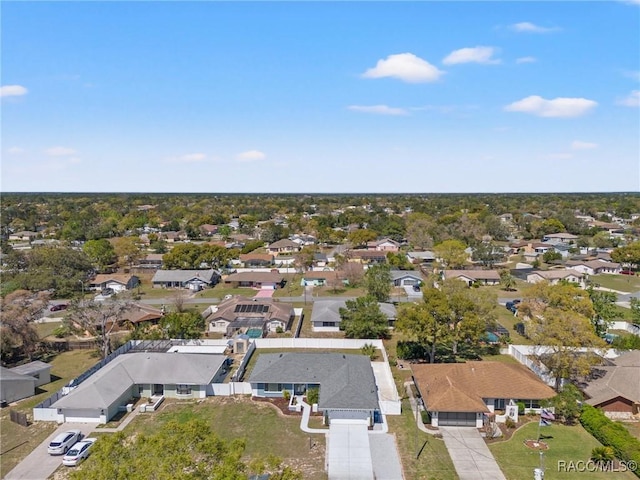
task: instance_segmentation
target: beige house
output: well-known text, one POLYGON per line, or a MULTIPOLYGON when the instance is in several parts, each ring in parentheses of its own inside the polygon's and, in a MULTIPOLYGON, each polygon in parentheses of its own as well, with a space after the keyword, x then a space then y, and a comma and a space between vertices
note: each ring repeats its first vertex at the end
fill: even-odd
POLYGON ((443 273, 443 279, 458 279, 466 282, 470 286, 477 283, 485 285, 498 285, 500 282, 500 276, 498 271, 494 270, 445 270, 443 273))
POLYGON ((571 269, 557 269, 559 270, 536 271, 532 272, 527 275, 527 283, 537 283, 543 281, 548 281, 551 285, 555 285, 563 281, 574 283, 582 288, 586 288, 585 275, 577 270, 571 269))

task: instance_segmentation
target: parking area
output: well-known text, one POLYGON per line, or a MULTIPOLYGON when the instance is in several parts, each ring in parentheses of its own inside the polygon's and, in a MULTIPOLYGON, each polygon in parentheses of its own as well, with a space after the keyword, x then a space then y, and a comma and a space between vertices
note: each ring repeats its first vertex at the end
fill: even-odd
POLYGON ((4 477, 5 480, 24 480, 47 479, 62 463, 63 455, 55 456, 47 454, 47 448, 52 439, 60 433, 65 431, 77 429, 81 431, 85 438, 95 429, 95 424, 79 423, 65 423, 58 428, 55 432, 33 450, 29 455, 4 477))
POLYGON ((329 433, 327 437, 328 463, 328 476, 329 480, 374 480, 368 429, 366 423, 339 423, 335 421, 330 426, 329 433))

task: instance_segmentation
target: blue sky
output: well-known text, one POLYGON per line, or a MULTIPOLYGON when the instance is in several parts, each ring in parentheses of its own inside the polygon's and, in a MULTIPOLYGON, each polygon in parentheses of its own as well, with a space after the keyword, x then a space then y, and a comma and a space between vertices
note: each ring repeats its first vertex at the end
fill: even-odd
POLYGON ((494 192, 639 191, 640 185, 640 7, 637 0, 600 2, 204 2, 2 2, 1 106, 2 110, 2 191, 163 192, 494 192))

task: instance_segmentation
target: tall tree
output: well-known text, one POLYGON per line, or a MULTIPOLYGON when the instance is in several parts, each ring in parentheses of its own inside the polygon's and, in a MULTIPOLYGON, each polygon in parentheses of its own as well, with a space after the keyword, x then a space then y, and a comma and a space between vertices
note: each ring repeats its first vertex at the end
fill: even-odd
POLYGON ((636 241, 625 246, 619 247, 614 249, 611 253, 611 257, 613 261, 626 265, 629 269, 633 268, 637 269, 640 264, 640 241, 636 241))
POLYGON ((529 287, 526 291, 518 312, 523 319, 527 336, 538 346, 535 356, 544 364, 556 379, 556 391, 560 390, 562 379, 573 379, 587 374, 592 366, 599 361, 596 354, 580 353, 583 348, 605 347, 605 343, 596 333, 592 320, 596 314, 587 292, 569 283, 553 285, 542 282, 529 287))
POLYGON ((503 262, 506 258, 506 254, 504 250, 491 241, 479 242, 473 249, 472 254, 472 260, 479 262, 485 267, 492 268, 497 263, 503 262))
POLYGON ((67 320, 84 330, 91 336, 95 338, 101 357, 105 358, 111 353, 112 349, 111 337, 113 332, 119 324, 123 322, 126 313, 132 308, 133 304, 130 297, 120 294, 116 299, 103 301, 87 300, 74 300, 69 308, 67 320))
POLYGON ((113 264, 117 261, 117 256, 113 247, 109 241, 103 238, 104 239, 90 240, 85 243, 82 248, 96 268, 100 271, 104 270, 109 266, 113 264))
POLYGON ((376 231, 365 229, 358 229, 348 234, 347 238, 355 247, 362 246, 366 246, 367 242, 372 241, 376 239, 378 235, 376 231))
POLYGON ((346 308, 340 308, 339 312, 342 320, 339 329, 344 330, 346 338, 362 338, 366 339, 385 338, 389 338, 388 320, 385 314, 381 311, 377 299, 371 296, 366 296, 351 300, 346 300, 346 308))
POLYGON ((444 268, 453 269, 460 268, 467 262, 468 256, 466 252, 466 245, 462 242, 458 240, 445 240, 445 241, 435 246, 434 251, 435 255, 444 268))
POLYGON ((130 237, 119 237, 111 240, 116 254, 118 258, 118 262, 120 266, 133 266, 141 258, 142 254, 142 250, 141 250, 138 237, 128 236, 130 237))
POLYGON ((617 312, 615 303, 617 300, 617 296, 614 292, 595 290, 591 285, 587 290, 594 309, 594 314, 592 318, 592 323, 594 327, 595 331, 598 336, 602 337, 606 334, 609 327, 617 315, 617 312))
POLYGON ((170 313, 162 317, 160 324, 168 338, 181 339, 196 339, 201 337, 205 326, 204 318, 198 312, 190 311, 184 312, 176 312, 170 313))
POLYGON ((199 245, 192 243, 185 243, 177 245, 167 253, 163 255, 163 264, 168 269, 198 269, 203 260, 203 256, 209 260, 213 261, 214 257, 213 251, 210 256, 208 255, 203 255, 202 249, 199 245))
POLYGON ((379 302, 388 302, 392 286, 392 279, 389 266, 385 264, 370 266, 365 273, 365 286, 367 293, 379 302))
POLYGON ((40 317, 49 300, 50 295, 46 292, 33 293, 25 290, 18 290, 6 295, 1 304, 1 312, 2 322, 0 326, 0 334, 2 338, 2 349, 1 353, 3 362, 10 356, 14 348, 19 350, 30 359, 36 349, 39 338, 34 321, 40 317))
POLYGON ((450 310, 446 295, 439 289, 430 287, 423 290, 423 303, 408 303, 401 306, 395 326, 396 330, 404 333, 415 339, 420 344, 429 347, 429 362, 435 364, 437 345, 448 342, 451 336, 450 323, 450 310))

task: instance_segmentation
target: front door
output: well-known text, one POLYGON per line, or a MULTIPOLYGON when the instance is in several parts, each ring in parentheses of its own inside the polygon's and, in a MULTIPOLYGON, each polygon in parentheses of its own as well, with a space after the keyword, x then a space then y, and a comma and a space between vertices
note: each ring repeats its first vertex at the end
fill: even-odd
POLYGON ((153 387, 153 395, 163 395, 164 391, 164 385, 162 384, 154 384, 153 387))
POLYGON ((304 395, 304 394, 306 390, 306 385, 302 384, 295 384, 294 387, 294 394, 297 395, 304 395))

